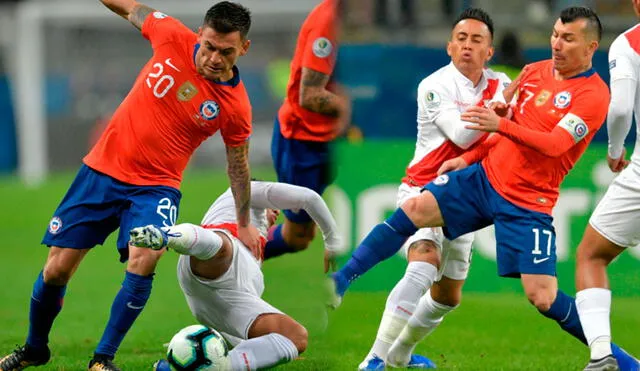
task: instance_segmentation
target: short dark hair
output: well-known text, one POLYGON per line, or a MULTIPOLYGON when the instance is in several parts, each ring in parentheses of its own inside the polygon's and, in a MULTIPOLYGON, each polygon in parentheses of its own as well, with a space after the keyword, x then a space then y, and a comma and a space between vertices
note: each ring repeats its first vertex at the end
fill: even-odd
POLYGON ((597 36, 597 40, 600 41, 603 33, 603 28, 598 16, 591 8, 585 7, 576 6, 574 7, 570 7, 563 10, 560 15, 560 19, 563 24, 570 23, 580 19, 585 19, 587 24, 586 29, 587 32, 593 33, 597 36))
POLYGON ((251 13, 247 8, 239 4, 228 1, 222 1, 212 6, 207 12, 204 19, 203 25, 213 28, 216 31, 222 33, 230 33, 238 31, 243 38, 246 38, 249 32, 251 25, 251 13))
POLYGON ((455 19, 451 28, 455 28, 458 23, 466 19, 472 19, 477 20, 485 24, 488 28, 490 32, 492 40, 494 35, 494 27, 493 22, 491 18, 487 12, 480 8, 467 8, 455 19))

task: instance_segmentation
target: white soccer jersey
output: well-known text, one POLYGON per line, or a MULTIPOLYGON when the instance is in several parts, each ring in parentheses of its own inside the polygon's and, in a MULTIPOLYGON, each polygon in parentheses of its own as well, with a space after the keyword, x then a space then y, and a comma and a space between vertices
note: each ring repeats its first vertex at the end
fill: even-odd
POLYGON ((450 63, 427 77, 419 84, 417 97, 418 109, 417 117, 418 131, 415 154, 407 169, 403 182, 413 186, 423 186, 433 180, 439 167, 444 161, 458 156, 484 136, 485 132, 464 129, 469 123, 460 120, 460 115, 469 107, 475 105, 485 105, 491 101, 500 101, 504 103, 503 90, 510 83, 510 79, 504 74, 485 69, 480 83, 476 86, 450 63))
MULTIPOLYGON (((609 61, 611 89, 611 99, 607 124, 609 135, 609 156, 616 158, 621 155, 624 145, 624 141, 630 129, 632 121, 632 115, 635 114, 636 122, 640 119, 640 95, 638 91, 639 87, 640 51, 640 25, 636 25, 618 36, 612 44, 609 50, 609 61)), ((638 143, 640 139, 640 126, 636 126, 637 134, 635 148, 631 160, 635 165, 640 166, 640 149, 638 143)))
MULTIPOLYGON (((250 221, 258 230, 265 241, 268 233, 268 223, 266 215, 266 209, 283 210, 281 209, 305 210, 319 227, 323 235, 326 250, 337 253, 343 252, 345 246, 338 232, 336 223, 323 199, 315 192, 307 188, 283 183, 255 181, 251 183, 251 200, 250 221)), ((228 189, 214 201, 205 215, 201 223, 204 227, 228 229, 230 225, 236 226, 237 221, 235 203, 231 190, 228 189)))

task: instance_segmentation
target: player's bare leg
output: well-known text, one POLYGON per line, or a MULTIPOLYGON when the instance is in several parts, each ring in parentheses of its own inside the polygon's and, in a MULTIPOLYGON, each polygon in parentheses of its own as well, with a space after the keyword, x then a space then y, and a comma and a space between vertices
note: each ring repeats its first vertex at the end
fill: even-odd
POLYGON ((365 238, 354 252, 348 262, 337 272, 333 275, 331 281, 333 288, 332 296, 330 305, 335 307, 341 302, 341 298, 344 294, 353 280, 365 273, 378 263, 389 258, 398 252, 407 239, 415 233, 419 228, 443 226, 444 222, 436 198, 428 191, 423 191, 420 195, 409 199, 386 220, 382 223, 377 225, 365 238))
POLYGON ((93 357, 89 364, 89 371, 116 371, 120 369, 112 362, 124 337, 142 311, 150 295, 154 271, 158 262, 165 250, 152 250, 129 245, 129 258, 122 287, 116 296, 112 305, 110 317, 93 357))
POLYGON ((590 362, 586 369, 614 370, 613 365, 615 360, 612 356, 610 321, 611 294, 606 270, 611 261, 619 255, 625 249, 608 240, 588 224, 577 252, 576 283, 577 292, 576 297, 576 305, 585 336, 590 349, 590 362))
POLYGON ((77 249, 55 247, 50 248, 45 266, 35 282, 32 294, 29 320, 30 324, 28 337, 24 346, 18 348, 10 354, 0 359, 0 370, 21 370, 27 367, 41 365, 47 363, 50 358, 50 352, 48 346, 49 334, 53 323, 62 308, 62 300, 65 294, 66 286, 89 249, 77 249))
POLYGON ((389 350, 388 361, 390 365, 405 365, 412 360, 412 354, 417 344, 432 333, 440 324, 448 313, 456 309, 461 300, 464 280, 455 280, 444 276, 438 281, 433 283, 430 290, 426 292, 420 300, 413 314, 409 319, 406 325, 389 350))
POLYGON ((265 260, 289 253, 295 253, 301 251, 306 250, 315 237, 315 233, 316 227, 314 222, 294 222, 286 217, 284 223, 279 225, 275 225, 269 229, 268 242, 265 248, 264 260, 265 260))
POLYGON ((415 311, 418 302, 432 284, 436 277, 441 258, 439 249, 435 242, 430 240, 419 240, 414 242, 408 247, 407 257, 409 262, 403 277, 395 286, 388 297, 376 337, 373 346, 359 367, 360 370, 368 370, 377 369, 378 365, 386 361, 389 349, 405 326, 411 316, 415 311))

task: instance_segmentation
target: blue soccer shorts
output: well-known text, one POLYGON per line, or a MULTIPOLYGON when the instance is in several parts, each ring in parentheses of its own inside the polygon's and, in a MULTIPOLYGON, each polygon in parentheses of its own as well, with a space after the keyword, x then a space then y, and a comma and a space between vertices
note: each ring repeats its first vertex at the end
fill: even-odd
MULTIPOLYGON (((279 182, 307 187, 321 194, 335 180, 335 174, 332 163, 330 143, 324 142, 305 141, 285 138, 281 133, 279 121, 276 117, 272 138, 271 149, 272 158, 279 182)), ((285 209, 284 214, 292 222, 302 224, 312 222, 311 217, 303 210, 296 212, 285 209)))
POLYGON ((92 169, 83 164, 76 177, 50 221, 41 243, 50 246, 79 249, 92 248, 96 245, 103 244, 107 237, 118 228, 121 228, 116 242, 122 263, 128 259, 128 250, 129 232, 131 228, 153 224, 163 226, 171 226, 176 222, 181 194, 179 190, 164 186, 137 186, 124 183, 92 169))
POLYGON ((446 237, 451 240, 470 232, 478 230, 492 224, 495 228, 498 274, 505 277, 518 277, 522 274, 556 275, 556 251, 555 230, 552 224, 553 219, 550 215, 526 209, 515 205, 498 194, 489 182, 485 172, 480 164, 474 164, 466 168, 440 176, 423 188, 433 194, 438 203, 445 225, 443 229, 446 237))

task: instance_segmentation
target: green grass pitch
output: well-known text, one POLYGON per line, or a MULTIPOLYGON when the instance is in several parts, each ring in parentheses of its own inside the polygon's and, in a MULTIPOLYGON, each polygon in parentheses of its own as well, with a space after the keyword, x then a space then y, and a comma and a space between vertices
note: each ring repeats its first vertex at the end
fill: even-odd
MULTIPOLYGON (((588 349, 564 333, 555 324, 539 315, 526 301, 521 292, 496 294, 467 293, 462 306, 450 315, 436 332, 418 348, 419 352, 433 358, 441 370, 577 370, 582 368, 588 356, 588 349)), ((299 360, 280 368, 290 370, 354 370, 368 350, 374 337, 386 296, 384 292, 349 292, 341 309, 326 316, 322 304, 322 253, 320 244, 318 240, 310 250, 291 256, 287 256, 265 263, 266 299, 305 325, 311 334, 308 350, 299 360)), ((53 176, 44 186, 36 190, 25 189, 14 177, 0 178, 0 201, 3 207, 1 234, 3 238, 0 266, 3 287, 0 291, 0 353, 6 353, 25 340, 28 323, 28 307, 32 285, 46 258, 46 248, 38 244, 55 208, 72 180, 72 174, 53 176)), ((41 370, 84 370, 107 322, 111 303, 120 286, 125 266, 119 263, 113 237, 88 255, 69 285, 63 310, 54 325, 51 337, 52 361, 41 370)), ((121 346, 115 362, 125 370, 150 370, 153 362, 164 355, 163 345, 181 328, 194 323, 177 284, 175 270, 176 256, 168 252, 159 264, 150 301, 121 346)), ((199 222, 212 200, 227 187, 227 179, 220 171, 211 173, 191 172, 185 178, 179 221, 199 222)), ((613 331, 615 339, 630 352, 640 355, 640 342, 635 331, 640 328, 640 298, 614 298, 613 331)), ((271 171, 255 171, 262 179, 273 179, 271 171)))

